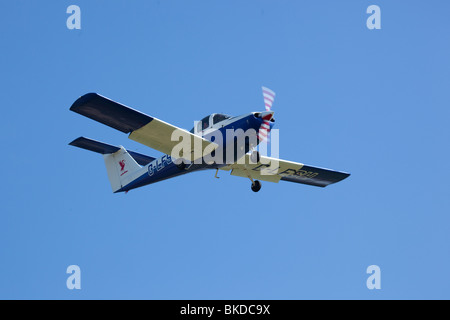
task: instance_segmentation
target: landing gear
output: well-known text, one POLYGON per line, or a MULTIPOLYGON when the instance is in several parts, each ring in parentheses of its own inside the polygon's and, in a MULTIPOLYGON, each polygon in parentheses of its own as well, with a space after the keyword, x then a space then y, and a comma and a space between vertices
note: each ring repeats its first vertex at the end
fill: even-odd
POLYGON ((257 192, 261 189, 261 185, 262 186, 260 181, 259 180, 255 180, 252 182, 251 189, 253 192, 257 192))
POLYGON ((259 163, 260 161, 260 153, 257 151, 253 151, 250 156, 250 159, 252 163, 259 163))

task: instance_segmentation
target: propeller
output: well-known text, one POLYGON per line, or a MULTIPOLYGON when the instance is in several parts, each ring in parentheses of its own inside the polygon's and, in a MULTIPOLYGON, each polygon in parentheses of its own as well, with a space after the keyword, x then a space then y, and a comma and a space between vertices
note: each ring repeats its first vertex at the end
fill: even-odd
POLYGON ((268 141, 268 136, 270 132, 270 121, 273 117, 274 112, 271 109, 275 96, 275 92, 266 87, 262 87, 262 89, 264 100, 265 107, 266 111, 261 113, 260 112, 260 116, 263 120, 263 123, 262 123, 258 133, 258 138, 261 142, 268 141))

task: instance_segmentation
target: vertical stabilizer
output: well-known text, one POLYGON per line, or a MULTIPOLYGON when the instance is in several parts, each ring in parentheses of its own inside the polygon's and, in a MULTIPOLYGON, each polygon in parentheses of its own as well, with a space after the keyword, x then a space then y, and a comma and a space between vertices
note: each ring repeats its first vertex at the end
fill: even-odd
POLYGON ((134 179, 136 173, 141 167, 127 151, 122 145, 117 152, 110 154, 104 154, 104 159, 107 171, 108 177, 110 181, 113 192, 116 192, 129 183, 134 179))

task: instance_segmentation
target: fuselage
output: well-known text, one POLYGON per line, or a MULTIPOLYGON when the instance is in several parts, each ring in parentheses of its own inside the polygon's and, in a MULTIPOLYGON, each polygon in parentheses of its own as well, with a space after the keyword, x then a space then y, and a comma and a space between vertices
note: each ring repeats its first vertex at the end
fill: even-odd
MULTIPOLYGON (((211 162, 206 162, 203 160, 189 163, 182 167, 176 164, 174 159, 169 155, 164 155, 144 166, 134 175, 135 178, 116 192, 122 192, 126 191, 174 177, 196 171, 210 169, 217 169, 234 163, 259 144, 257 137, 257 133, 261 126, 263 120, 258 112, 255 112, 236 117, 229 117, 217 123, 213 123, 213 115, 210 116, 211 120, 208 126, 200 127, 201 121, 198 130, 195 126, 191 131, 207 140, 215 143, 220 146, 213 153, 215 161, 211 162)), ((275 120, 271 120, 270 127, 272 128, 275 120)))

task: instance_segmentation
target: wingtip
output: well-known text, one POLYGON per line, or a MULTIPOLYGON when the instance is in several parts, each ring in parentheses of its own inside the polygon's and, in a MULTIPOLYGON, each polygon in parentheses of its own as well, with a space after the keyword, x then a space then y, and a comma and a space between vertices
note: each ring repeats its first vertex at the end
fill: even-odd
POLYGON ((85 138, 81 136, 75 139, 69 143, 67 144, 73 146, 77 146, 77 142, 81 141, 81 140, 85 139, 85 138))
POLYGON ((93 99, 98 96, 98 94, 94 92, 90 92, 92 93, 88 93, 81 96, 73 103, 69 109, 70 110, 76 112, 77 112, 78 107, 85 105, 85 104, 93 99))

